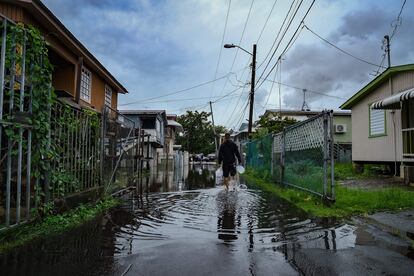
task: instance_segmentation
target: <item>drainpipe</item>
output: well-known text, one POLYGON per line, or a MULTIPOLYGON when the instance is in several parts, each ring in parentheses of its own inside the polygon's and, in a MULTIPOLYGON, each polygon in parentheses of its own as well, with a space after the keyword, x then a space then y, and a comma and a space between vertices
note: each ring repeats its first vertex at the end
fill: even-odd
POLYGON ((75 101, 78 104, 80 104, 80 95, 81 79, 81 75, 83 63, 83 57, 79 57, 78 59, 76 81, 75 101))

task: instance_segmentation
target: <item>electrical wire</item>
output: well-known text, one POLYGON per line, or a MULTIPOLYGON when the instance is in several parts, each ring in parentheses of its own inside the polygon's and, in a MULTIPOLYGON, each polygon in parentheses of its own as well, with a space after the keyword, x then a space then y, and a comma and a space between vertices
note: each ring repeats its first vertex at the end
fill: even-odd
POLYGON ((303 24, 303 28, 304 27, 315 36, 317 37, 326 43, 338 50, 344 54, 349 56, 359 61, 376 67, 380 67, 384 68, 383 66, 373 63, 358 57, 346 51, 332 43, 318 34, 313 30, 310 28, 305 24, 303 24))
MULTIPOLYGON (((221 59, 222 51, 225 37, 227 26, 229 16, 231 5, 231 0, 229 0, 229 2, 227 12, 226 14, 224 28, 220 45, 220 49, 217 63, 214 76, 214 79, 216 79, 221 59)), ((213 82, 211 97, 213 93, 214 95, 214 90, 215 82, 213 82)))
POLYGON ((258 44, 260 40, 267 25, 273 11, 278 0, 275 0, 268 15, 263 27, 262 28, 262 29, 256 42, 256 44, 258 44))
MULTIPOLYGON (((394 21, 391 22, 391 25, 393 28, 392 32, 389 39, 390 39, 390 43, 391 42, 396 33, 398 27, 402 25, 402 20, 401 15, 403 11, 404 7, 406 3, 406 0, 404 0, 397 17, 394 21), (393 25, 395 26, 392 26, 393 22, 397 22, 393 25)), ((372 75, 376 76, 378 75, 381 69, 381 68, 385 68, 383 65, 385 61, 386 56, 386 52, 381 55, 381 60, 380 65, 377 69, 375 73, 372 75)))
MULTIPOLYGON (((242 41, 243 40, 246 28, 249 21, 249 20, 253 5, 255 1, 256 0, 252 0, 251 3, 248 13, 242 32, 238 45, 241 45, 242 41)), ((233 69, 235 62, 236 61, 239 50, 239 48, 236 48, 236 50, 232 64, 229 71, 231 72, 233 69)), ((221 95, 224 91, 227 85, 227 82, 229 81, 226 80, 221 91, 219 95, 221 95)))
POLYGON ((311 93, 320 95, 324 96, 338 99, 342 100, 346 100, 347 98, 336 96, 321 92, 310 90, 306 88, 303 88, 287 84, 272 80, 267 79, 266 81, 278 84, 295 89, 302 91, 305 89, 306 89, 306 91, 311 93))
MULTIPOLYGON (((257 68, 258 69, 265 63, 270 54, 273 50, 273 48, 276 44, 281 33, 285 25, 287 19, 289 22, 287 28, 285 28, 284 34, 285 34, 291 23, 294 16, 291 15, 292 8, 295 10, 293 14, 296 15, 297 11, 299 10, 300 6, 302 3, 302 1, 300 2, 293 1, 282 23, 270 49, 266 55, 262 62, 257 68), (295 2, 296 4, 294 8, 294 6, 295 2)), ((267 68, 277 49, 276 48, 266 65, 266 68, 262 71, 264 72, 267 68)), ((282 37, 280 41, 281 41, 284 38, 282 37)), ((258 78, 260 79, 263 74, 258 78)), ((279 46, 280 44, 280 42, 279 41, 279 46)))
MULTIPOLYGON (((118 105, 120 106, 124 106, 138 103, 147 101, 161 98, 186 92, 206 85, 217 81, 223 79, 227 78, 232 74, 235 72, 231 72, 227 74, 218 78, 208 81, 192 86, 188 88, 183 89, 168 93, 158 96, 144 99, 136 101, 129 102, 121 104, 118 105)), ((235 71, 238 72, 243 70, 246 68, 242 68, 242 69, 235 71)))
MULTIPOLYGON (((258 87, 259 88, 266 80, 277 65, 278 62, 280 62, 282 56, 286 53, 287 49, 291 47, 290 45, 293 40, 300 29, 303 23, 313 6, 315 2, 315 0, 313 0, 307 11, 301 21, 291 38, 287 44, 285 48, 280 55, 277 61, 273 66, 261 83, 258 87)), ((260 77, 258 81, 259 83, 260 79, 260 77)), ((264 74, 264 71, 263 72, 264 74)))

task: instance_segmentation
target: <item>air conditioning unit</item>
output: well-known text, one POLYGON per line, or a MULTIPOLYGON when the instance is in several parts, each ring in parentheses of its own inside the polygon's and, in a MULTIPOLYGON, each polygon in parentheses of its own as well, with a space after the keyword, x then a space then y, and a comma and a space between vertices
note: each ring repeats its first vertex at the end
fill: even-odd
POLYGON ((347 130, 347 125, 345 124, 336 124, 335 127, 335 133, 345 133, 347 130))

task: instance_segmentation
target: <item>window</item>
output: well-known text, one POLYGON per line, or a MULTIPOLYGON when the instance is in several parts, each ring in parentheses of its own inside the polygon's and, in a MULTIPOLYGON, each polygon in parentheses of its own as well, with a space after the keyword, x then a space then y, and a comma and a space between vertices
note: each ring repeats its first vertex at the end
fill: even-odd
POLYGON ((84 67, 82 67, 81 72, 81 78, 80 91, 80 95, 81 99, 89 103, 91 102, 91 91, 92 77, 91 72, 84 67))
POLYGON ((386 110, 373 109, 369 106, 369 135, 372 136, 379 136, 386 135, 385 111, 386 110))
POLYGON ((106 85, 105 86, 105 105, 106 105, 110 107, 111 107, 112 97, 112 90, 110 86, 106 85))

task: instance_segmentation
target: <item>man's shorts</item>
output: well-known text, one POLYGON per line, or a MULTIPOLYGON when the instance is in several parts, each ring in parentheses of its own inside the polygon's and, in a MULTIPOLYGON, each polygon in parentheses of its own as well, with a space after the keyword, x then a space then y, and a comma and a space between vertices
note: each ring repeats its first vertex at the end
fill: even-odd
POLYGON ((230 173, 231 176, 235 176, 236 174, 236 168, 235 164, 224 164, 222 165, 223 173, 223 177, 228 177, 230 173))

